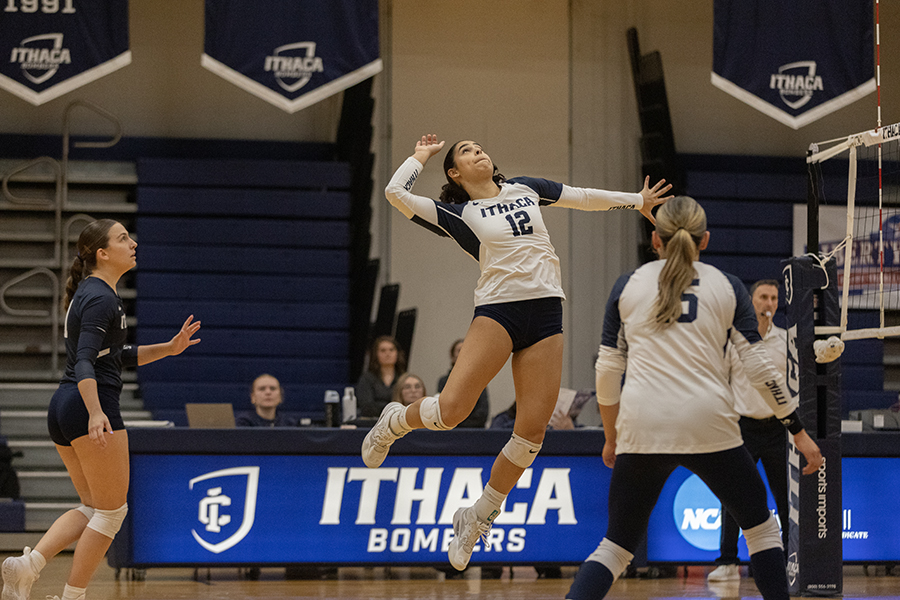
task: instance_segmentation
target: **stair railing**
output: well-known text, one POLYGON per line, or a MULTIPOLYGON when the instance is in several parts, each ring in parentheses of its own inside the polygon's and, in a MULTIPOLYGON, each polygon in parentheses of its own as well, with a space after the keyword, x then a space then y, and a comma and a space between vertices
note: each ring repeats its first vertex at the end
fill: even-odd
POLYGON ((51 368, 54 374, 58 373, 59 356, 58 347, 60 339, 59 328, 61 311, 60 296, 60 284, 58 276, 52 270, 42 267, 36 267, 6 282, 0 289, 0 308, 11 316, 32 317, 50 317, 52 326, 50 359, 51 363, 51 368), (49 311, 30 309, 16 309, 9 306, 6 297, 9 289, 37 275, 46 276, 51 282, 52 303, 49 311))
POLYGON ((42 156, 20 164, 6 173, 2 180, 2 194, 10 203, 28 206, 48 205, 54 209, 54 254, 53 259, 54 263, 59 263, 61 255, 60 240, 61 231, 62 209, 61 193, 63 188, 62 170, 59 161, 47 156, 42 156), (54 195, 52 199, 34 198, 16 196, 9 190, 9 182, 12 177, 42 163, 48 163, 53 170, 55 182, 54 195))
POLYGON ((64 117, 62 154, 62 172, 63 176, 62 197, 63 206, 67 205, 68 197, 68 166, 70 145, 71 113, 75 108, 80 107, 88 109, 112 123, 115 129, 113 136, 109 141, 78 141, 70 146, 78 148, 106 148, 111 147, 118 143, 122 136, 122 129, 121 122, 110 112, 91 102, 83 100, 75 100, 66 107, 64 117))

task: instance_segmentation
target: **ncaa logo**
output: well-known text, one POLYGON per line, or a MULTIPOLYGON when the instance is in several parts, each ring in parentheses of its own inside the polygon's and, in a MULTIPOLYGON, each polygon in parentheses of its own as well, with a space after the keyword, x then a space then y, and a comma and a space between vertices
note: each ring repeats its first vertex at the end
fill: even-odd
POLYGON ((681 536, 691 545, 702 550, 712 551, 718 550, 720 545, 721 503, 697 475, 692 474, 682 484, 675 496, 673 504, 673 517, 675 525, 681 536))
POLYGON ((254 524, 259 477, 259 466, 254 466, 231 468, 210 472, 190 480, 189 487, 195 494, 191 497, 197 500, 199 526, 192 531, 193 538, 206 550, 218 554, 236 545, 248 534, 254 524))

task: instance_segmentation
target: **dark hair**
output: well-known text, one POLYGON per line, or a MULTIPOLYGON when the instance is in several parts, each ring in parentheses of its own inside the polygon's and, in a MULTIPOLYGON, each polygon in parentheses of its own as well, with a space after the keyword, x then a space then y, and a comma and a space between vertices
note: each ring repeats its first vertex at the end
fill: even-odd
POLYGON ((757 289, 757 288, 763 285, 774 286, 778 291, 780 288, 780 282, 776 280, 772 279, 763 279, 765 280, 760 280, 753 283, 749 291, 751 298, 757 289))
POLYGON ((376 338, 373 342, 370 349, 368 370, 375 375, 380 375, 380 365, 377 358, 377 354, 378 348, 382 342, 388 342, 394 345, 397 350, 397 361, 395 365, 395 375, 399 375, 403 373, 407 370, 407 361, 405 353, 395 338, 387 335, 383 335, 376 338))
POLYGON ((682 312, 681 296, 690 285, 695 276, 693 262, 707 227, 706 215, 703 209, 693 198, 686 196, 677 196, 662 205, 656 216, 656 231, 664 246, 666 262, 659 275, 658 294, 651 309, 657 326, 664 328, 677 321, 682 312))
MULTIPOLYGON (((452 180, 448 174, 449 169, 456 167, 455 160, 455 151, 460 142, 459 140, 449 149, 444 158, 443 165, 444 173, 448 183, 443 186, 439 197, 440 201, 452 204, 462 204, 471 200, 469 195, 464 188, 452 180)), ((492 180, 498 185, 506 180, 495 164, 493 168, 492 180)))
POLYGON ((454 350, 456 347, 464 342, 464 338, 460 338, 460 339, 455 340, 450 347, 449 352, 449 354, 452 358, 454 350))
POLYGON ((76 247, 76 255, 71 266, 69 276, 66 283, 65 296, 65 308, 67 309, 81 281, 92 273, 96 266, 96 254, 97 250, 108 247, 110 230, 117 222, 110 219, 100 219, 89 224, 81 231, 76 247))

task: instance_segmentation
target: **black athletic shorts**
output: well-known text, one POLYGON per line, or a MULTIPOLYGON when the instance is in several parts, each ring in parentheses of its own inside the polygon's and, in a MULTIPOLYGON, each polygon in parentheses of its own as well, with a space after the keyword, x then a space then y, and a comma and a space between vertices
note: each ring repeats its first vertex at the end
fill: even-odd
POLYGON ((475 308, 474 317, 482 316, 490 318, 498 323, 508 332, 513 344, 513 353, 528 347, 546 338, 563 332, 562 317, 562 299, 557 297, 481 305, 475 308))
MULTIPOLYGON (((48 411, 48 429, 53 442, 62 446, 71 446, 71 441, 88 434, 89 414, 76 384, 69 382, 61 383, 51 400, 48 411)), ((117 388, 103 387, 98 387, 98 393, 101 407, 114 431, 126 429, 120 412, 119 401, 120 392, 117 388)))

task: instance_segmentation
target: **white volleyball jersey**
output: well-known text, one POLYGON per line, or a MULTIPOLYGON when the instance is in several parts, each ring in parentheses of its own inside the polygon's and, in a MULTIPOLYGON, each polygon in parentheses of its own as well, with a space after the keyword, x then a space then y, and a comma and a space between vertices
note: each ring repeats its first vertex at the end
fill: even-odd
MULTIPOLYGON (((761 393, 751 385, 744 371, 743 363, 731 344, 729 344, 729 354, 731 369, 731 384, 734 396, 734 404, 736 412, 740 415, 756 419, 766 419, 774 416, 774 412, 761 393)), ((786 330, 771 324, 762 340, 762 344, 773 363, 782 375, 786 376, 787 352, 786 330)), ((790 400, 790 408, 795 411, 799 404, 799 395, 790 400)))
POLYGON ((424 165, 411 156, 397 170, 385 190, 386 198, 408 218, 441 234, 450 236, 479 263, 481 274, 475 290, 475 305, 554 297, 566 298, 562 289, 559 261, 542 218, 540 205, 552 205, 585 210, 641 209, 644 198, 638 193, 627 193, 572 187, 544 179, 521 177, 508 180, 500 185, 500 192, 496 197, 471 201, 461 204, 449 204, 409 193, 424 165))
POLYGON ((682 296, 683 313, 676 323, 660 330, 654 323, 652 305, 657 295, 659 275, 666 261, 657 260, 619 278, 607 303, 601 347, 596 366, 598 403, 606 405, 620 404, 617 422, 617 453, 703 453, 721 451, 739 446, 742 442, 729 381, 730 368, 725 346, 731 341, 743 361, 748 378, 755 387, 770 390, 770 400, 780 418, 790 414, 784 381, 762 348, 751 300, 744 286, 738 279, 702 262, 694 262, 697 276, 682 296), (625 372, 624 386, 620 385, 625 372))

